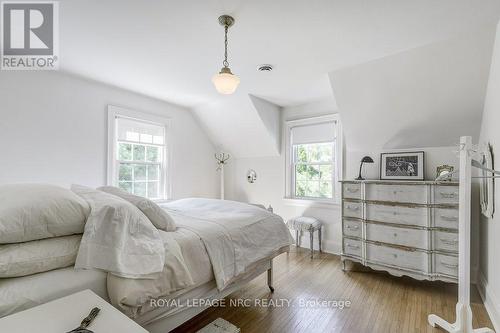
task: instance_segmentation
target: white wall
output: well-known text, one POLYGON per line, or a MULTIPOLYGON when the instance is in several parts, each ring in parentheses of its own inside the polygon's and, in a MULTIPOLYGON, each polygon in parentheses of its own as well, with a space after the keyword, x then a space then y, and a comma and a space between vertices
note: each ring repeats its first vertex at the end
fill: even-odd
MULTIPOLYGON (((226 191, 228 199, 254 203, 271 204, 277 214, 281 216, 286 220, 294 216, 303 215, 316 217, 324 222, 323 245, 326 252, 339 253, 341 248, 341 229, 340 206, 336 205, 311 205, 284 199, 285 193, 285 156, 284 151, 287 147, 282 147, 282 154, 277 157, 241 158, 232 160, 227 168, 226 191), (247 183, 246 176, 248 169, 254 169, 257 173, 257 180, 254 184, 247 183)), ((349 142, 346 142, 347 149, 344 155, 344 179, 352 179, 357 177, 360 159, 366 155, 370 155, 376 163, 364 167, 364 174, 366 178, 379 179, 379 158, 381 151, 362 152, 349 150, 349 142)), ((335 113, 336 106, 333 100, 324 100, 304 105, 284 108, 282 112, 282 127, 287 120, 297 119, 335 113)), ((434 179, 437 165, 446 164, 457 166, 458 159, 454 153, 455 147, 433 147, 429 148, 415 148, 425 151, 425 170, 427 179, 434 179)), ((302 239, 302 246, 308 247, 310 242, 307 234, 302 239)), ((284 136, 285 131, 281 130, 284 136)), ((392 150, 383 150, 387 152, 392 150)), ((317 244, 315 239, 315 248, 317 244)))
POLYGON ((73 76, 57 72, 13 72, 1 71, 0 76, 0 150, 1 154, 0 183, 31 182, 44 182, 58 184, 65 186, 74 183, 96 186, 106 184, 107 135, 107 105, 111 104, 137 110, 161 115, 172 119, 172 147, 173 158, 171 168, 173 182, 172 191, 174 199, 189 196, 202 196, 215 197, 218 190, 217 179, 213 157, 214 148, 205 134, 187 109, 103 84, 78 78, 73 76))
MULTIPOLYGON (((340 207, 336 205, 311 205, 284 199, 285 193, 285 156, 284 151, 287 147, 282 147, 282 154, 277 157, 241 158, 232 160, 227 169, 226 187, 227 199, 272 205, 276 213, 286 220, 294 216, 300 215, 313 216, 323 221, 325 226, 323 236, 324 251, 333 253, 339 253, 341 248, 342 234, 341 230, 340 207), (257 173, 257 182, 251 184, 247 182, 246 176, 248 169, 254 169, 257 173)), ((345 142, 346 148, 344 155, 344 179, 352 179, 358 176, 359 162, 363 156, 370 155, 376 163, 365 165, 363 175, 368 179, 379 179, 379 163, 381 150, 373 151, 349 151, 349 142, 345 142)), ((426 179, 434 179, 437 166, 443 164, 453 165, 457 169, 458 159, 455 153, 456 147, 414 147, 416 149, 425 151, 425 169, 426 179)), ((331 114, 336 112, 336 106, 333 100, 324 100, 313 103, 283 109, 282 120, 282 127, 289 120, 331 114)), ((310 242, 307 234, 302 239, 303 246, 308 247, 310 242)), ((383 150, 389 152, 394 150, 383 150)), ((281 131, 285 136, 285 131, 281 131)))
MULTIPOLYGON (((495 181, 495 213, 493 219, 488 219, 481 215, 480 228, 480 269, 479 284, 481 293, 487 309, 494 324, 497 330, 500 330, 500 244, 499 240, 500 236, 500 188, 499 181, 495 181)), ((485 103, 480 134, 480 142, 489 142, 493 148, 493 165, 498 170, 500 161, 497 157, 500 153, 500 132, 499 128, 500 124, 500 24, 497 29, 488 85, 485 103)))

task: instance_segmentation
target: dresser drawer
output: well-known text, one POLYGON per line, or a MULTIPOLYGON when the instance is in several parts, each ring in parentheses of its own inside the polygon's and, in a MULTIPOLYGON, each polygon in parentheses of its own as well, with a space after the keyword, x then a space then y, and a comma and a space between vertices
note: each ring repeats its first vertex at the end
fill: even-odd
POLYGON ((357 199, 361 199, 361 184, 357 183, 343 183, 343 197, 346 198, 357 199))
POLYGON ((382 222, 402 224, 406 225, 427 226, 428 214, 428 207, 413 207, 399 206, 375 204, 366 204, 366 219, 368 220, 382 222))
POLYGON ((347 238, 344 238, 343 241, 344 254, 360 257, 362 256, 362 243, 360 240, 356 240, 347 238))
POLYGON ((362 218, 362 203, 358 202, 344 201, 343 204, 343 215, 346 217, 362 218))
POLYGON ((407 269, 425 272, 428 272, 428 253, 417 251, 411 251, 374 244, 366 244, 366 250, 367 260, 374 263, 384 264, 407 269))
POLYGON ((438 231, 434 231, 434 250, 436 250, 458 252, 458 243, 459 245, 458 238, 458 233, 453 233, 438 231))
POLYGON ((442 274, 454 277, 456 278, 458 275, 458 257, 439 254, 435 254, 434 257, 434 271, 439 274, 442 274))
POLYGON ((458 208, 433 208, 434 216, 434 226, 437 227, 451 229, 458 229, 459 217, 458 213, 458 208))
POLYGON ((434 187, 434 203, 439 204, 458 204, 459 202, 459 187, 457 186, 447 186, 437 185, 435 186, 434 187))
POLYGON ((366 223, 366 238, 368 240, 411 247, 427 250, 428 248, 428 239, 426 230, 413 229, 389 226, 378 224, 366 223))
POLYGON ((378 201, 399 202, 407 203, 426 204, 427 202, 427 189, 426 185, 409 185, 387 184, 365 184, 365 196, 366 200, 378 201))
POLYGON ((362 236, 362 225, 361 221, 345 219, 343 221, 343 231, 344 235, 348 236, 361 238, 362 236))

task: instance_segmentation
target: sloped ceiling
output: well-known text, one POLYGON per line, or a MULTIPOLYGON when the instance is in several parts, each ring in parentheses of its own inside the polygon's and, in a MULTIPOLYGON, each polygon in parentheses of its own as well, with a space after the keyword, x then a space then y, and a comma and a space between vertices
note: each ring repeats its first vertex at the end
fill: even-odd
MULTIPOLYGON (((215 144, 240 157, 276 155, 276 140, 265 121, 275 117, 263 116, 265 111, 257 110, 252 95, 272 103, 276 107, 262 107, 272 113, 279 107, 287 107, 324 99, 335 99, 328 74, 343 68, 351 67, 429 44, 447 40, 484 26, 494 26, 498 20, 500 11, 500 0, 373 0, 369 1, 321 0, 314 1, 292 0, 192 0, 188 1, 126 0, 60 0, 60 70, 120 87, 191 108, 215 144), (231 14, 237 21, 229 32, 229 59, 232 70, 242 79, 236 95, 222 97, 214 89, 210 79, 221 67, 223 51, 223 30, 216 21, 220 14, 231 14), (276 68, 270 73, 257 72, 257 66, 264 63, 272 64, 276 68)), ((352 109, 344 94, 350 84, 345 82, 345 87, 338 90, 348 109, 352 109)), ((343 114, 348 117, 347 113, 338 102, 343 114)))
POLYGON ((456 144, 460 135, 470 135, 478 137, 491 57, 494 34, 494 28, 467 34, 457 38, 427 45, 353 67, 331 72, 330 78, 343 123, 347 146, 351 149, 380 149, 449 146, 456 144))

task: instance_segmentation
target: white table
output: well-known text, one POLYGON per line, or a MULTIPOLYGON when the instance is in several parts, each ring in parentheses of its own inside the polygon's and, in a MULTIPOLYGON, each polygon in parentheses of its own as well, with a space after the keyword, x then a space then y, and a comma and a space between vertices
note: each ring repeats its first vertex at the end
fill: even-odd
POLYGON ((90 290, 85 290, 80 292, 25 310, 0 319, 0 332, 19 333, 35 332, 40 333, 65 333, 79 326, 82 320, 88 315, 92 308, 97 307, 101 309, 98 315, 90 325, 88 329, 96 333, 124 332, 131 333, 147 333, 147 331, 90 290))

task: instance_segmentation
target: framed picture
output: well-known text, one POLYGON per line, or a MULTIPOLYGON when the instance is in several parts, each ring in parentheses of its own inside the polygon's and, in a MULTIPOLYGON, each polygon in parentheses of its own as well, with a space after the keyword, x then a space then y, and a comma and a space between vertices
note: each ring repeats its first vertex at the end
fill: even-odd
POLYGON ((415 152, 408 152, 386 153, 381 153, 380 174, 380 179, 385 180, 424 180, 424 151, 417 151, 415 152))

